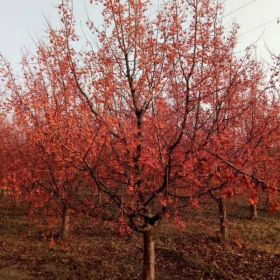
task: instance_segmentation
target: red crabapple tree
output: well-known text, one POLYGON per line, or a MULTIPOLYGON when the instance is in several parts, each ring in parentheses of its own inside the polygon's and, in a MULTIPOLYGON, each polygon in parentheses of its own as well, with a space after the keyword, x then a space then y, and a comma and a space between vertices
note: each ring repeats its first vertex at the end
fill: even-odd
MULTIPOLYGON (((255 90, 255 84, 260 78, 260 72, 255 70, 256 63, 249 53, 240 59, 234 55, 237 27, 233 27, 232 31, 226 36, 222 23, 222 4, 215 0, 168 1, 149 19, 152 1, 145 0, 109 1, 96 0, 92 5, 102 5, 103 25, 97 29, 94 21, 88 20, 87 26, 97 40, 86 44, 92 48, 79 51, 74 47, 77 40, 72 9, 68 2, 64 2, 59 6, 62 22, 62 29, 56 30, 50 27, 47 31, 49 40, 38 45, 37 54, 23 60, 24 76, 17 84, 7 68, 5 73, 8 78, 7 89, 12 94, 15 114, 23 130, 31 131, 30 139, 42 159, 37 163, 45 167, 32 175, 57 193, 59 199, 77 210, 85 209, 102 211, 101 218, 111 214, 108 205, 114 205, 114 213, 122 228, 128 228, 143 234, 144 250, 143 279, 155 280, 155 251, 154 230, 167 212, 174 207, 180 197, 196 195, 204 189, 205 177, 195 170, 208 170, 213 161, 210 157, 218 159, 228 167, 226 159, 222 162, 223 156, 230 156, 230 138, 239 130, 238 121, 245 116, 252 103, 246 96, 255 90), (83 192, 85 199, 78 196, 82 187, 77 184, 78 180, 85 181, 91 192, 83 192), (205 153, 204 166, 198 168, 199 153, 205 153), (210 152, 217 147, 222 150, 215 156, 210 152), (103 203, 96 199, 95 193, 102 194, 103 203)), ((222 180, 232 180, 238 174, 231 168, 222 180)))

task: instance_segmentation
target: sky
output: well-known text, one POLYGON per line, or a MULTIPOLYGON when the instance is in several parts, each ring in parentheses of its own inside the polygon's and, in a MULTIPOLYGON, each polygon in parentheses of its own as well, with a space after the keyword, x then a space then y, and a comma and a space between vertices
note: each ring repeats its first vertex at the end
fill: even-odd
MULTIPOLYGON (((21 51, 24 47, 31 50, 34 49, 35 42, 38 38, 42 37, 46 28, 46 19, 55 25, 58 20, 57 11, 55 7, 59 4, 60 0, 0 0, 0 51, 16 68, 20 59, 21 51)), ((238 46, 237 51, 241 52, 250 44, 256 42, 258 49, 258 57, 269 62, 269 55, 266 46, 276 54, 280 53, 280 23, 277 23, 279 17, 280 22, 280 0, 225 0, 224 24, 228 29, 233 20, 241 25, 238 38, 238 46)), ((86 8, 89 7, 89 0, 74 0, 75 13, 78 17, 80 22, 86 19, 86 10, 91 11, 90 16, 96 19, 100 18, 100 11, 94 11, 86 8)))

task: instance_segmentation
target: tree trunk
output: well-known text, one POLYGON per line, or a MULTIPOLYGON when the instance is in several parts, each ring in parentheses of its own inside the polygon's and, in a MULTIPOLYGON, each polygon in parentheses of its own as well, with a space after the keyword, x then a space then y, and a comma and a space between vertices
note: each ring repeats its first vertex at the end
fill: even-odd
POLYGON ((69 209, 65 206, 64 205, 62 211, 62 215, 61 232, 61 240, 67 240, 69 237, 70 224, 70 220, 69 209))
POLYGON ((6 191, 1 189, 0 190, 0 197, 1 199, 6 197, 6 191))
POLYGON ((266 197, 265 208, 267 212, 268 212, 268 211, 270 207, 270 201, 271 203, 270 199, 270 195, 269 191, 266 191, 266 197))
POLYGON ((98 201, 99 205, 102 205, 102 193, 98 188, 98 201))
POLYGON ((257 204, 254 204, 250 206, 251 216, 251 218, 252 220, 257 219, 258 214, 257 211, 257 204))
POLYGON ((149 228, 148 229, 144 231, 143 235, 144 243, 144 247, 143 266, 143 280, 155 280, 155 250, 154 231, 153 226, 149 226, 149 228))
POLYGON ((227 221, 226 210, 224 200, 221 196, 218 200, 219 217, 220 223, 220 236, 221 240, 227 240, 228 238, 227 221))

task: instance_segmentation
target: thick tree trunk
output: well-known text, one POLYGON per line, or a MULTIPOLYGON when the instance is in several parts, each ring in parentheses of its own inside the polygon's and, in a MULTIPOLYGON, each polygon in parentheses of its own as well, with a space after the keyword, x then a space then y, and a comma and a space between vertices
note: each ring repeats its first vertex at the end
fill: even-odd
POLYGON ((69 238, 70 224, 70 220, 69 209, 65 206, 63 206, 62 213, 61 231, 61 240, 67 240, 69 238))
POLYGON ((227 221, 226 210, 224 200, 221 196, 218 200, 219 219, 220 221, 220 236, 221 240, 227 240, 228 238, 227 221))
POLYGON ((151 226, 143 233, 144 245, 143 265, 143 280, 155 280, 155 247, 154 234, 154 230, 152 226, 151 226))
POLYGON ((254 204, 250 206, 251 218, 252 220, 257 219, 258 215, 257 210, 257 206, 258 205, 254 204))

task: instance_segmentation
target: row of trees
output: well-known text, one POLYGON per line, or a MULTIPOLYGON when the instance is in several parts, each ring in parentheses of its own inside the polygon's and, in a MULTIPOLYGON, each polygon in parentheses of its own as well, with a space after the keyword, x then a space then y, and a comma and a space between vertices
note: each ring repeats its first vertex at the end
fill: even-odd
POLYGON ((278 209, 277 196, 279 180, 279 130, 278 61, 275 57, 274 67, 267 69, 255 59, 253 48, 248 48, 242 57, 235 54, 238 26, 234 25, 230 32, 225 32, 222 22, 222 1, 210 0, 166 1, 151 19, 148 15, 152 5, 150 0, 96 0, 92 5, 102 5, 103 24, 99 29, 90 18, 87 23, 89 30, 96 39, 87 43, 88 48, 78 51, 74 44, 80 40, 76 33, 71 2, 63 1, 59 7, 61 18, 61 26, 58 30, 49 26, 46 40, 38 43, 36 53, 23 55, 21 77, 15 76, 9 64, 2 56, 0 71, 2 79, 1 158, 1 174, 2 186, 18 199, 28 201, 33 209, 47 205, 62 212, 63 235, 67 237, 67 224, 69 210, 87 214, 102 221, 109 220, 119 222, 122 231, 135 231, 143 234, 144 246, 143 279, 155 279, 154 230, 167 213, 180 218, 184 204, 194 203, 209 193, 219 205, 222 234, 226 235, 223 199, 227 196, 246 194, 252 206, 258 203, 258 191, 262 189, 268 191, 271 208, 278 209))

